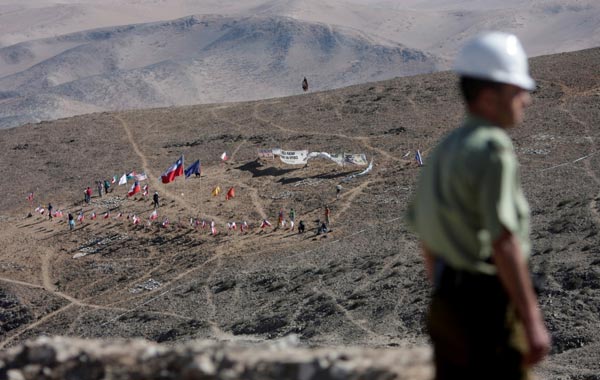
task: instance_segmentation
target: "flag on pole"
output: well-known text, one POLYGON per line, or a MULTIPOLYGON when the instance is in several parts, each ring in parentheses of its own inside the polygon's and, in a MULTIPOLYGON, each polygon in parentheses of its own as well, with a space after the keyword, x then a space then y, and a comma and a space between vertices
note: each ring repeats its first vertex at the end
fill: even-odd
POLYGON ((132 196, 137 193, 141 191, 141 189, 138 181, 135 181, 131 188, 130 189, 129 193, 128 191, 128 196, 132 196))
POLYGON ((169 224, 170 223, 168 218, 165 218, 162 223, 162 227, 167 227, 169 224))
POLYGON ((142 190, 143 190, 142 196, 143 194, 144 198, 146 196, 148 196, 149 192, 149 188, 147 183, 146 185, 144 185, 142 190))
POLYGON ((140 220, 139 216, 138 218, 137 215, 133 215, 132 220, 134 225, 139 224, 140 220))
POLYGON ((220 186, 216 186, 212 191, 211 193, 213 196, 217 196, 221 193, 221 189, 220 186))
POLYGON ((418 165, 421 166, 423 166, 423 162, 422 157, 420 151, 421 150, 417 150, 416 152, 415 159, 416 160, 418 165))
POLYGON ((125 174, 123 174, 119 180, 118 185, 123 185, 127 183, 127 175, 125 174))
POLYGON ((221 154, 221 160, 223 161, 227 161, 228 159, 227 153, 226 152, 223 152, 222 156, 221 154))
POLYGON ((172 182, 175 178, 175 177, 183 175, 184 170, 183 169, 183 165, 184 159, 183 154, 177 161, 164 172, 161 176, 162 183, 167 183, 172 182))
POLYGON ((127 172, 126 176, 128 180, 130 179, 134 179, 136 175, 135 171, 132 171, 128 173, 127 172))
POLYGON ((113 184, 117 182, 117 177, 115 174, 111 179, 111 184, 113 184))
POLYGON ((108 219, 110 217, 110 213, 108 210, 103 216, 104 219, 108 219))
POLYGON ((95 212, 92 212, 91 216, 90 217, 91 220, 95 220, 96 218, 97 217, 95 212))
POLYGON ((201 174, 201 167, 200 160, 197 160, 186 169, 185 170, 185 177, 187 178, 193 174, 197 175, 195 176, 200 176, 201 174))
POLYGON ((231 187, 228 191, 226 195, 226 198, 224 199, 229 200, 231 198, 235 197, 235 192, 234 187, 231 187))
POLYGON ((59 210, 55 212, 53 216, 56 217, 63 217, 63 212, 60 210, 59 210))
POLYGON ((28 201, 32 202, 34 198, 34 193, 32 192, 30 192, 26 198, 28 201))
POLYGON ((84 213, 82 212, 80 212, 77 217, 77 221, 79 222, 83 222, 85 218, 84 215, 84 213))
POLYGON ((264 219, 260 227, 261 228, 271 227, 272 226, 270 222, 268 220, 264 219))
POLYGON ((157 210, 155 210, 150 214, 149 218, 150 220, 154 220, 158 218, 157 210))
POLYGON ((142 181, 147 180, 148 177, 147 176, 145 172, 140 174, 135 174, 134 177, 136 181, 142 181))

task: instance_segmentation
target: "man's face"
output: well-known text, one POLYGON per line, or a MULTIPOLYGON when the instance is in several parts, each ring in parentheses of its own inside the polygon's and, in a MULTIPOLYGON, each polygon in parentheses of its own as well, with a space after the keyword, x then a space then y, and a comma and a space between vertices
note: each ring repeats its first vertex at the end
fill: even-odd
POLYGON ((497 121, 498 125, 504 128, 514 127, 523 121, 524 114, 524 110, 531 102, 531 98, 528 91, 522 89, 516 86, 507 84, 503 84, 495 93, 495 109, 497 113, 497 121))

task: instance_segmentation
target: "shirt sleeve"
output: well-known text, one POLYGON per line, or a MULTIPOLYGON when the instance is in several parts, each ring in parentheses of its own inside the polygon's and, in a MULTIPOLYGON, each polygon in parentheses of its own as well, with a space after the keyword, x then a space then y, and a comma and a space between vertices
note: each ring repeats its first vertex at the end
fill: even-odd
POLYGON ((510 147, 501 147, 495 146, 490 149, 481 179, 480 186, 480 210, 482 217, 482 227, 489 232, 491 241, 496 241, 500 236, 504 228, 513 233, 517 233, 519 226, 517 204, 516 196, 518 187, 517 161, 513 151, 510 147))

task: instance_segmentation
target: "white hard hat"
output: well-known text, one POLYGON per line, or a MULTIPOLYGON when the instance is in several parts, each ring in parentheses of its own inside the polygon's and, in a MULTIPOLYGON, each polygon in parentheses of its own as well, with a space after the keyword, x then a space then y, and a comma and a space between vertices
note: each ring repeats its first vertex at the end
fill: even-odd
POLYGON ((458 75, 514 85, 527 90, 535 90, 535 81, 529 76, 527 57, 521 44, 515 35, 499 32, 489 32, 478 36, 467 43, 459 53, 455 63, 454 70, 458 75))

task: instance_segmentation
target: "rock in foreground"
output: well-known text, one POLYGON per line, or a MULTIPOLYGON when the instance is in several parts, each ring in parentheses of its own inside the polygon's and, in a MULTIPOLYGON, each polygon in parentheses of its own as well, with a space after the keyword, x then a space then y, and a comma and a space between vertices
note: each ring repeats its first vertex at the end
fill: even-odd
POLYGON ((404 349, 319 348, 311 349, 294 347, 293 339, 253 345, 207 341, 195 341, 176 346, 166 346, 142 340, 123 340, 119 341, 85 340, 60 337, 43 337, 19 346, 0 354, 0 379, 20 380, 39 379, 77 379, 81 380, 112 379, 126 380, 133 379, 178 379, 185 380, 200 379, 204 380, 215 379, 279 379, 309 380, 344 379, 400 379, 423 380, 432 378, 431 353, 427 348, 404 349))

